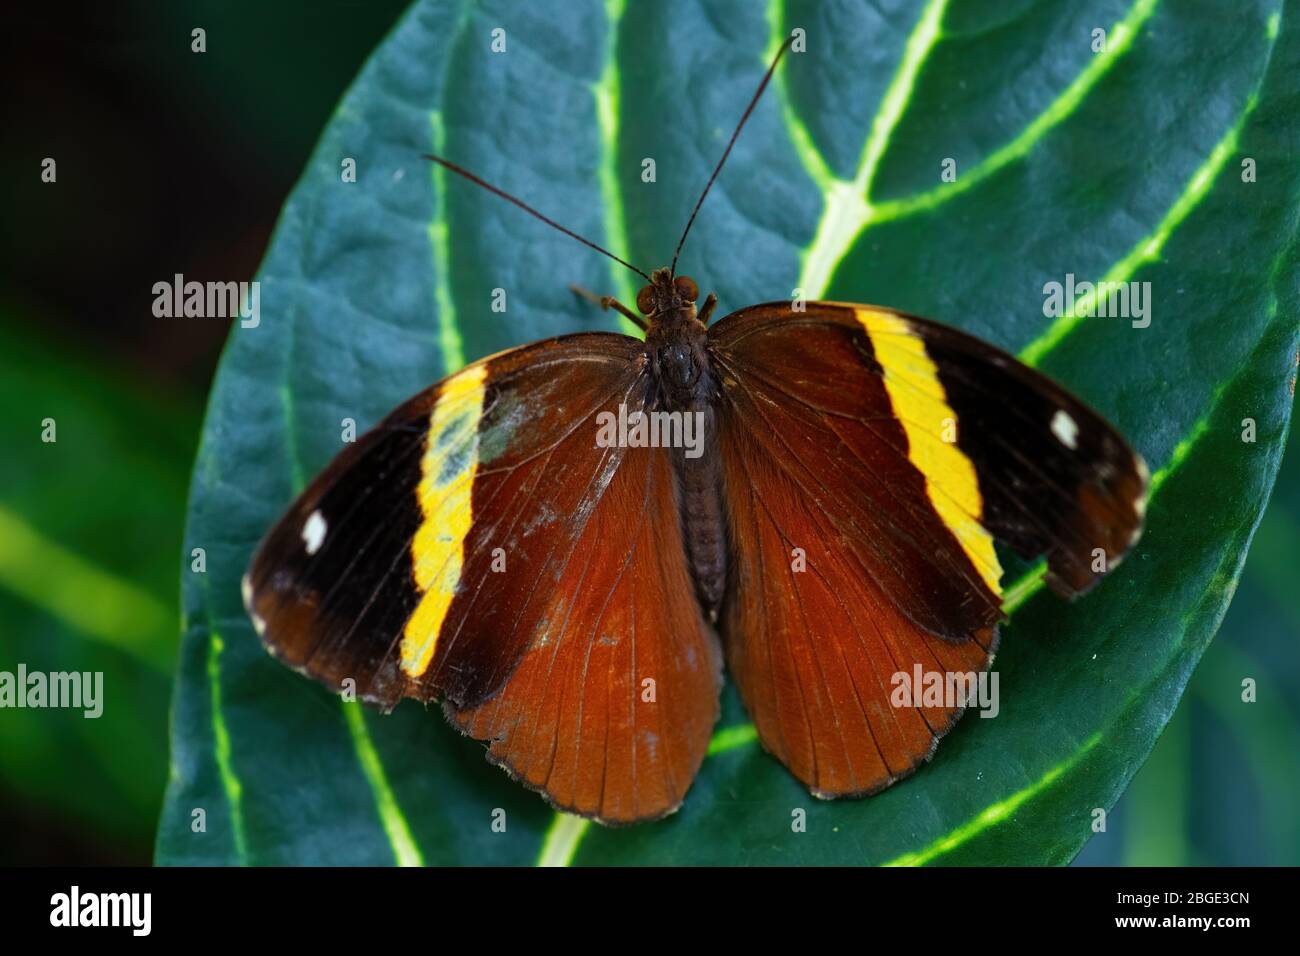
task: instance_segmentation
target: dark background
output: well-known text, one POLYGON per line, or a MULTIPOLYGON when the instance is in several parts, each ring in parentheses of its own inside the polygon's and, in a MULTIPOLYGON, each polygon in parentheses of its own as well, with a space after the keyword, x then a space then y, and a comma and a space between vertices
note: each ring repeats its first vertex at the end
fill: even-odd
POLYGON ((230 323, 222 319, 159 319, 152 316, 153 284, 182 272, 188 281, 253 279, 284 200, 342 92, 406 5, 400 0, 156 1, 6 4, 0 36, 0 83, 6 102, 0 132, 0 430, 0 515, 16 515, 43 541, 72 555, 123 585, 123 595, 140 589, 161 612, 147 633, 122 635, 116 648, 66 620, 58 597, 37 595, 10 565, 33 561, 22 540, 0 543, 0 670, 44 660, 105 671, 105 683, 131 681, 133 715, 89 721, 54 712, 0 711, 0 862, 148 862, 167 766, 167 697, 178 636, 177 583, 186 491, 206 394, 230 323), (41 446, 38 423, 49 414, 59 423, 58 444, 41 446), (48 156, 57 162, 57 182, 41 183, 41 162, 48 156), (193 28, 205 28, 207 53, 191 52, 193 28), (101 486, 93 496, 76 494, 89 481, 101 486))
MULTIPOLYGON (((103 670, 115 704, 98 722, 61 712, 0 711, 0 863, 148 863, 167 766, 167 713, 178 634, 177 592, 186 491, 207 392, 229 321, 154 317, 152 285, 178 274, 199 281, 253 279, 280 209, 325 122, 347 85, 405 5, 397 0, 159 2, 9 6, 0 38, 6 121, 0 127, 0 591, 0 668, 103 670), (40 443, 41 420, 49 415, 58 422, 58 443, 40 443), (190 52, 194 27, 206 29, 207 53, 190 52), (41 161, 57 161, 57 183, 41 183, 41 161)), ((1101 835, 1084 848, 1079 863, 1212 864, 1300 862, 1300 823, 1283 795, 1300 791, 1300 671, 1296 651, 1300 614, 1292 557, 1300 532, 1300 468, 1293 453, 1285 464, 1233 607, 1164 736, 1101 835), (1260 703, 1239 703, 1241 676, 1259 680, 1260 703)))

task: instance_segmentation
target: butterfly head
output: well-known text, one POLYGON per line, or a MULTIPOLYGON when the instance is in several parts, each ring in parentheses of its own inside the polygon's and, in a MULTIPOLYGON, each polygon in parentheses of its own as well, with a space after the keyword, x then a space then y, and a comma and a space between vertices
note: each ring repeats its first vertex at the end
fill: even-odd
POLYGON ((668 268, 660 268, 652 273, 650 284, 643 287, 637 295, 636 304, 639 311, 655 322, 686 312, 689 317, 694 318, 695 304, 699 294, 697 282, 686 276, 673 276, 668 268))
POLYGON ((653 271, 650 284, 641 289, 637 297, 637 307, 647 318, 646 346, 653 372, 669 410, 693 408, 704 399, 708 384, 707 336, 703 317, 697 314, 698 285, 687 276, 674 276, 669 268, 653 271))

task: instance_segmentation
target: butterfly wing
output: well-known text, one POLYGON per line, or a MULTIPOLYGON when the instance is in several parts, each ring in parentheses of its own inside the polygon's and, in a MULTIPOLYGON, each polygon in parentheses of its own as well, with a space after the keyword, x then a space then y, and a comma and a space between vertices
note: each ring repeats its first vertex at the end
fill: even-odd
POLYGON ((658 818, 678 807, 704 757, 718 711, 722 656, 715 635, 704 621, 686 568, 670 460, 660 449, 629 448, 611 480, 606 503, 595 509, 542 610, 542 622, 508 683, 484 703, 451 710, 452 720, 473 737, 491 741, 489 757, 530 787, 544 791, 555 806, 612 823, 658 818))
POLYGON ((661 449, 598 446, 598 415, 645 408, 650 383, 641 342, 620 335, 590 334, 561 337, 478 362, 408 401, 341 454, 303 493, 260 546, 245 583, 245 601, 270 653, 336 691, 353 686, 360 698, 389 710, 403 697, 443 701, 449 720, 489 746, 488 757, 565 809, 617 822, 660 816, 678 805, 704 755, 718 705, 721 654, 693 599, 679 529, 668 455, 661 449))
POLYGON ((757 306, 729 316, 710 329, 710 347, 722 385, 719 431, 733 560, 722 626, 728 663, 764 744, 819 796, 874 793, 923 763, 962 711, 961 700, 898 696, 919 675, 979 674, 991 663, 1001 611, 1001 570, 992 541, 1002 539, 1025 555, 1046 554, 1052 585, 1064 594, 1080 594, 1095 583, 1096 548, 1112 569, 1138 534, 1147 475, 1141 461, 1107 423, 1063 390, 1006 354, 952 329, 883 309, 810 302, 801 313, 784 303, 757 306))

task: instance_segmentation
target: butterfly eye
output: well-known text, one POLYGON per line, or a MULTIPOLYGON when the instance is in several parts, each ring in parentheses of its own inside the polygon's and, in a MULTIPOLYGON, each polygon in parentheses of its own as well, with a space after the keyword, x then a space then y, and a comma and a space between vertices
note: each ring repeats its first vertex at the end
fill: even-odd
POLYGON ((698 298, 698 286, 694 280, 685 276, 680 276, 675 279, 674 284, 679 295, 686 301, 693 302, 698 298))
POLYGON ((636 303, 637 307, 642 314, 649 315, 654 311, 655 301, 652 286, 645 286, 637 293, 636 303))

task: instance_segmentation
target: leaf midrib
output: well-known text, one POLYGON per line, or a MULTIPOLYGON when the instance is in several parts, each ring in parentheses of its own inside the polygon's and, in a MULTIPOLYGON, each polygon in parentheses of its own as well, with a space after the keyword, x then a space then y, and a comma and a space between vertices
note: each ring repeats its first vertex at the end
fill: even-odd
POLYGON ((938 207, 975 186, 1028 153, 1051 130, 1072 116, 1094 87, 1128 51, 1140 29, 1154 11, 1160 0, 1137 0, 1124 17, 1111 26, 1106 50, 1096 55, 1069 86, 1013 138, 953 182, 911 196, 875 204, 869 198, 880 160, 888 150, 889 140, 905 112, 919 72, 933 47, 943 38, 941 20, 948 0, 930 0, 907 42, 905 55, 878 107, 853 180, 847 182, 832 175, 827 183, 828 165, 817 152, 804 125, 790 109, 783 112, 793 141, 808 144, 797 150, 809 174, 828 198, 812 244, 805 251, 798 285, 806 299, 820 299, 849 250, 858 244, 867 229, 938 207))

